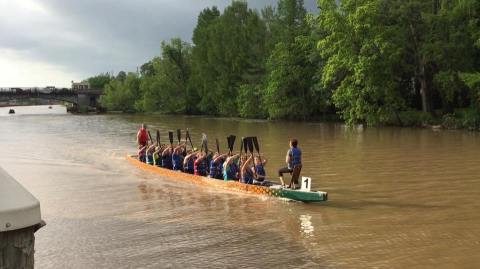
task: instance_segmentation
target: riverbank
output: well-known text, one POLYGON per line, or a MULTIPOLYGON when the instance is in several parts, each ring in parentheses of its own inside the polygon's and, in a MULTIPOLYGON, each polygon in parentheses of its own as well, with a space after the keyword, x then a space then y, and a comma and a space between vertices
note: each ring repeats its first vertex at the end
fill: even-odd
MULTIPOLYGON (((375 127, 391 127, 424 128, 438 130, 442 129, 449 130, 457 130, 480 131, 480 115, 476 111, 472 111, 467 109, 468 110, 458 110, 454 113, 444 115, 440 117, 435 117, 430 113, 426 113, 419 111, 409 111, 401 112, 393 116, 384 123, 373 125, 369 125, 362 123, 353 124, 350 126, 375 127)), ((150 116, 157 116, 168 115, 172 116, 205 117, 220 119, 233 119, 253 121, 276 122, 292 122, 315 123, 338 123, 348 125, 345 121, 341 120, 338 115, 330 114, 316 119, 300 120, 277 119, 255 118, 229 117, 209 115, 191 114, 173 114, 158 112, 129 113, 120 111, 106 111, 105 114, 119 115, 123 114, 127 115, 150 116)))

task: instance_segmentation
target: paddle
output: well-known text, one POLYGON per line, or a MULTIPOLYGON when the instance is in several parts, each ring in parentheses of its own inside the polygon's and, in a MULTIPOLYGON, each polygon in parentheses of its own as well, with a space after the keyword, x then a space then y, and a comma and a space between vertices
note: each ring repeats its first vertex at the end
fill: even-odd
POLYGON ((253 157, 254 144, 253 146, 253 137, 248 137, 248 143, 247 143, 249 151, 253 157))
POLYGON ((180 144, 181 138, 181 130, 179 129, 177 129, 177 134, 178 144, 180 144))
POLYGON ((205 153, 208 154, 208 145, 207 136, 204 132, 202 135, 202 148, 204 145, 205 151, 205 153))
POLYGON ((253 146, 255 146, 255 150, 256 150, 258 154, 258 158, 260 158, 260 147, 258 145, 258 141, 256 136, 252 137, 253 142, 253 146))
POLYGON ((151 144, 153 144, 153 140, 150 132, 148 129, 147 133, 148 131, 148 134, 151 144))
POLYGON ((216 142, 217 152, 218 153, 220 154, 220 150, 218 138, 216 138, 216 142))
POLYGON ((245 138, 244 137, 244 141, 243 143, 245 154, 247 155, 248 144, 249 138, 249 137, 245 138))
POLYGON ((172 148, 173 146, 173 131, 169 131, 169 140, 170 142, 172 148))
POLYGON ((192 151, 194 149, 193 145, 189 132, 188 128, 187 127, 186 134, 186 139, 187 141, 187 137, 191 145, 192 151))
POLYGON ((229 136, 227 136, 227 141, 228 153, 232 152, 231 151, 230 148, 231 150, 232 142, 232 138, 229 134, 229 136))
POLYGON ((240 150, 239 154, 240 156, 240 160, 241 158, 242 153, 243 149, 243 146, 245 138, 243 136, 241 139, 240 150))
POLYGON ((160 146, 160 132, 158 129, 156 132, 156 137, 157 145, 160 146))
MULTIPOLYGON (((254 143, 254 139, 257 137, 249 137, 248 140, 248 148, 251 154, 252 159, 253 157, 253 153, 254 143)), ((257 178, 257 176, 256 169, 254 169, 255 178, 257 178)))
POLYGON ((230 135, 230 137, 231 145, 229 146, 230 152, 230 154, 232 154, 234 145, 235 144, 236 136, 232 135, 230 135))

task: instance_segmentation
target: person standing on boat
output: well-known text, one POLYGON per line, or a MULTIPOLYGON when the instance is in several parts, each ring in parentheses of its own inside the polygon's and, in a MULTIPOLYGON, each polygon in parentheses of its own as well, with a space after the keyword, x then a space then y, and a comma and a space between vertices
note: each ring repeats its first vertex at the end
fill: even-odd
POLYGON ((146 124, 142 123, 141 127, 137 133, 137 143, 139 148, 143 147, 147 145, 148 137, 148 133, 146 124))
MULTIPOLYGON (((286 157, 286 161, 287 167, 281 168, 278 172, 280 180, 282 185, 285 186, 283 175, 284 173, 288 173, 292 174, 295 170, 300 171, 302 167, 302 153, 300 149, 298 147, 298 140, 296 139, 291 139, 289 144, 290 148, 287 152, 286 157)), ((290 185, 294 185, 297 183, 295 182, 290 182, 290 185)))

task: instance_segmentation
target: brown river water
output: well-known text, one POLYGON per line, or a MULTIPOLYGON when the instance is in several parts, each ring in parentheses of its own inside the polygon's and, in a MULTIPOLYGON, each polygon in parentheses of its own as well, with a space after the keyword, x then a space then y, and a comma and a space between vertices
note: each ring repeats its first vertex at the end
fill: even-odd
POLYGON ((36 268, 476 268, 480 267, 480 134, 464 131, 434 131, 429 129, 383 128, 348 129, 340 124, 277 122, 180 116, 68 115, 63 107, 18 108, 15 116, 7 116, 8 108, 0 108, 0 164, 40 200, 43 218, 48 224, 36 234, 36 268), (269 160, 267 174, 274 176, 277 168, 282 167, 289 137, 296 137, 303 152, 304 166, 302 174, 312 177, 314 189, 330 192, 327 203, 307 204, 226 192, 180 182, 139 170, 125 160, 125 155, 135 151, 135 133, 141 121, 162 132, 162 141, 166 141, 168 130, 189 128, 194 143, 198 145, 202 132, 207 133, 212 148, 215 136, 220 138, 224 150, 227 135, 258 136, 261 151, 269 160))

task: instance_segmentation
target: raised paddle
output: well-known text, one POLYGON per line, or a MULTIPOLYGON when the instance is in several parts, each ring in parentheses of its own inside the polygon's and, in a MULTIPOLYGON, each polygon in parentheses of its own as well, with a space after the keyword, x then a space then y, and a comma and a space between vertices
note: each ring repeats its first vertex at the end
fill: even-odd
MULTIPOLYGON (((249 137, 248 140, 248 147, 251 154, 252 159, 253 157, 254 139, 257 137, 249 137)), ((257 173, 255 168, 254 170, 255 178, 257 177, 257 173)), ((254 165, 254 162, 253 163, 254 165)))
POLYGON ((231 136, 227 136, 227 146, 229 150, 229 155, 231 152, 231 136))
POLYGON ((150 132, 148 129, 147 133, 148 131, 148 135, 151 142, 151 144, 153 144, 153 140, 150 132))
POLYGON ((244 141, 243 144, 245 153, 247 156, 248 143, 249 137, 245 138, 244 137, 244 141))
POLYGON ((159 147, 160 145, 160 132, 158 129, 156 132, 156 140, 159 147))
POLYGON ((169 131, 169 140, 172 147, 173 147, 173 131, 169 131))
POLYGON ((228 146, 229 150, 229 155, 232 155, 234 145, 236 137, 237 136, 231 135, 227 137, 228 146))
POLYGON ((179 129, 177 129, 177 134, 178 144, 180 144, 181 140, 181 130, 179 129))
POLYGON ((243 149, 243 146, 245 138, 243 136, 241 139, 240 150, 239 149, 240 160, 241 158, 242 153, 243 149))
POLYGON ((235 135, 231 135, 231 145, 232 143, 231 147, 231 151, 233 152, 233 148, 236 140, 236 136, 235 135))
POLYGON ((189 141, 191 146, 192 150, 194 149, 193 145, 189 132, 188 127, 186 130, 186 139, 187 141, 187 137, 189 141))
POLYGON ((216 138, 216 141, 217 153, 221 154, 220 153, 220 148, 218 138, 216 138))
POLYGON ((248 137, 248 138, 247 142, 248 141, 247 145, 248 143, 248 148, 251 155, 253 156, 254 145, 253 144, 253 137, 248 137))
POLYGON ((202 145, 204 145, 205 153, 208 154, 208 143, 207 136, 204 132, 202 135, 202 145))
POLYGON ((257 138, 258 137, 254 137, 252 138, 255 149, 257 151, 259 160, 260 160, 260 164, 261 163, 261 159, 260 152, 259 144, 257 138))

